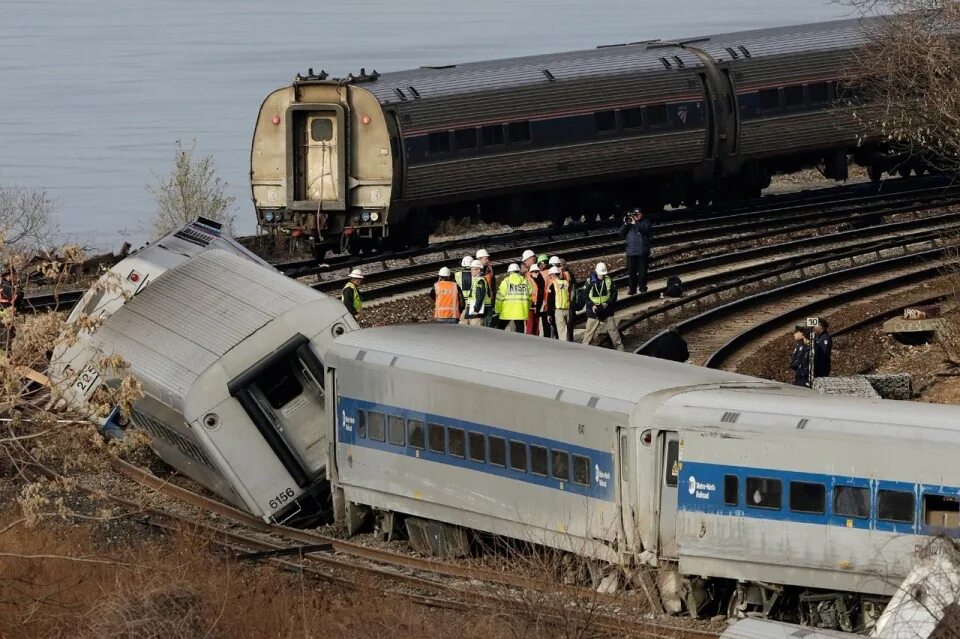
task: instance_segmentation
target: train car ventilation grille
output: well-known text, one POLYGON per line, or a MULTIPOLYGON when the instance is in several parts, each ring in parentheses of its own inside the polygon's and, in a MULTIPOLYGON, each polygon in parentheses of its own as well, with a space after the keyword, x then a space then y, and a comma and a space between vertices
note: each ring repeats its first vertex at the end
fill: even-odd
POLYGON ((729 411, 724 413, 721 419, 721 422, 726 423, 736 423, 741 413, 738 412, 729 411))
POLYGON ((799 420, 796 427, 798 429, 805 429, 809 422, 808 418, 804 418, 799 420))
POLYGON ((660 57, 659 59, 660 61, 666 69, 670 69, 672 68, 671 64, 667 58, 665 57, 660 57))
POLYGON ((420 95, 419 91, 412 86, 407 86, 408 89, 415 99, 420 99, 420 95))
POLYGON ((449 64, 447 65, 423 65, 419 68, 423 69, 442 70, 447 69, 451 69, 456 68, 456 64, 449 64))
POLYGON ((216 468, 200 447, 174 431, 161 422, 142 412, 134 410, 131 414, 131 418, 134 423, 148 433, 155 439, 162 441, 175 448, 183 455, 203 465, 216 472, 216 468))
POLYGON ((364 350, 359 350, 355 358, 356 361, 363 361, 367 352, 364 350))
POLYGON ((676 62, 678 67, 681 68, 685 67, 685 64, 680 57, 675 55, 676 56, 672 56, 673 60, 676 62))
POLYGON ((541 70, 543 71, 542 72, 547 79, 551 82, 555 82, 557 80, 550 70, 545 68, 541 70))
POLYGON ((394 90, 397 95, 400 99, 401 101, 405 101, 408 99, 407 98, 404 92, 399 87, 395 87, 394 90))
POLYGON ((752 55, 746 47, 742 45, 738 45, 738 47, 737 47, 744 57, 748 57, 746 58, 752 57, 752 55))
POLYGON ((588 402, 586 406, 590 408, 594 408, 596 407, 598 403, 600 398, 597 396, 592 396, 588 402))
POLYGON ((729 54, 731 57, 731 59, 739 59, 739 54, 731 47, 726 47, 725 49, 729 54))

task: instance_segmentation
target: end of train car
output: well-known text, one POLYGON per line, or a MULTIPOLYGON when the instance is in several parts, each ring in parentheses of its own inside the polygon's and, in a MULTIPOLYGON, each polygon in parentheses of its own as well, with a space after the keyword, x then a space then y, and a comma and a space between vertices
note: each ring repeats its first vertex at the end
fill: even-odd
MULTIPOLYGON (((203 247, 196 224, 187 226, 120 262, 94 286, 69 321, 91 326, 54 350, 49 377, 68 406, 101 426, 106 421, 89 406, 100 386, 115 387, 127 373, 139 379, 143 394, 134 404, 129 419, 151 437, 151 446, 162 460, 237 506, 268 521, 302 525, 324 518, 329 510, 326 431, 318 427, 326 401, 322 357, 327 345, 340 335, 358 328, 341 303, 282 275, 232 241, 214 237, 203 247), (110 356, 119 356, 125 364, 121 371, 108 365, 110 356), (117 275, 134 290, 117 291, 117 275)), ((117 428, 119 409, 106 418, 117 428)))

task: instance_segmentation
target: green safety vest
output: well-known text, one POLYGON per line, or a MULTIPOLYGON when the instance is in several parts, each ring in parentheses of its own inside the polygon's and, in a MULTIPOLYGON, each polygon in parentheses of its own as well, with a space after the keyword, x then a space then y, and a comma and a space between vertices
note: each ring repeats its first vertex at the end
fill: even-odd
MULTIPOLYGON (((355 315, 360 312, 362 304, 360 294, 358 289, 356 285, 352 282, 348 282, 343 288, 343 292, 348 288, 353 288, 353 314, 355 315)), ((342 291, 341 297, 341 301, 344 302, 344 296, 342 291)))
POLYGON ((551 284, 554 289, 554 294, 555 308, 558 310, 568 310, 570 307, 570 298, 568 282, 561 276, 557 276, 551 284))
POLYGON ((610 299, 613 285, 612 280, 609 276, 604 276, 603 280, 599 288, 592 284, 589 289, 588 297, 592 304, 599 305, 607 303, 610 299))
POLYGON ((526 278, 518 273, 510 273, 500 284, 497 297, 496 310, 501 320, 527 320, 531 299, 529 284, 526 278))

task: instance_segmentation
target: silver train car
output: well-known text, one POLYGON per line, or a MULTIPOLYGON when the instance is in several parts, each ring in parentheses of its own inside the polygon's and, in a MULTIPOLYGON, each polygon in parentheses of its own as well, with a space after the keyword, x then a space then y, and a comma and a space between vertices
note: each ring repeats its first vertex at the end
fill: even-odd
MULTIPOLYGON (((229 239, 216 237, 218 229, 193 223, 120 262, 80 303, 69 321, 76 322, 86 315, 101 319, 92 330, 82 330, 77 341, 67 340, 54 353, 50 369, 52 381, 67 404, 79 413, 90 414, 89 402, 101 385, 115 386, 127 372, 139 378, 144 393, 134 406, 130 419, 151 437, 151 446, 165 462, 237 506, 266 520, 302 525, 327 517, 330 503, 326 473, 328 454, 327 430, 321 427, 325 396, 322 354, 336 336, 358 328, 341 303, 279 273, 229 239), (129 368, 114 371, 103 363, 109 355, 119 355, 129 368), (125 288, 121 296, 116 288, 117 275, 125 288)), ((105 421, 91 414, 91 418, 117 433, 118 409, 105 421)))
POLYGON ((849 629, 873 622, 910 567, 913 547, 936 534, 960 535, 960 470, 952 463, 960 452, 960 408, 927 404, 824 397, 805 389, 724 372, 484 329, 436 325, 407 325, 364 330, 339 337, 326 352, 327 388, 337 389, 327 409, 335 451, 329 470, 336 512, 353 531, 375 514, 383 532, 444 538, 449 555, 466 549, 472 531, 502 535, 621 565, 628 572, 656 568, 662 601, 667 610, 781 617, 826 628, 849 629))

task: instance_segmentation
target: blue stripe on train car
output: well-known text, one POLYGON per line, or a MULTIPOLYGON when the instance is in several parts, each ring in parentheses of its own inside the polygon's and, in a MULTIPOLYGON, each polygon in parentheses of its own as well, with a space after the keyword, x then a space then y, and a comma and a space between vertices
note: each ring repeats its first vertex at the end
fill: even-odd
POLYGON ((929 535, 945 533, 955 537, 960 535, 960 528, 945 528, 924 523, 924 498, 947 498, 951 504, 960 499, 960 488, 840 475, 800 472, 778 469, 747 467, 695 462, 684 459, 679 470, 678 497, 678 510, 685 512, 704 513, 727 516, 837 526, 902 534, 920 534, 929 535), (850 487, 867 489, 869 497, 869 509, 866 517, 845 516, 835 513, 834 495, 836 488, 850 487), (822 485, 824 489, 822 512, 801 512, 792 507, 791 496, 792 482, 822 485), (750 503, 752 495, 747 494, 747 478, 754 480, 774 480, 780 482, 780 508, 761 507, 750 503), (893 517, 888 513, 882 517, 878 510, 879 491, 897 492, 902 498, 912 494, 912 521, 904 521, 905 516, 893 517), (724 494, 726 477, 736 477, 736 497, 724 494))
MULTIPOLYGON (((338 402, 337 445, 345 444, 367 448, 497 476, 591 498, 613 502, 615 498, 614 456, 610 452, 578 446, 565 442, 408 409, 340 396, 338 402), (470 459, 469 450, 465 448, 463 458, 431 451, 428 444, 422 449, 409 446, 408 433, 404 437, 404 445, 392 444, 388 433, 390 415, 431 424, 436 424, 485 435, 485 463, 470 459), (549 466, 547 477, 530 472, 530 446, 542 446, 551 451, 555 450, 569 453, 568 481, 553 478, 549 466), (384 441, 362 438, 356 433, 360 410, 383 412, 387 417, 384 441), (490 463, 488 437, 500 437, 507 441, 507 457, 505 466, 490 463), (509 458, 510 442, 523 442, 526 446, 526 472, 512 469, 509 458), (588 485, 572 481, 574 455, 587 458, 589 462, 588 485)), ((548 453, 548 466, 553 463, 548 453)))

